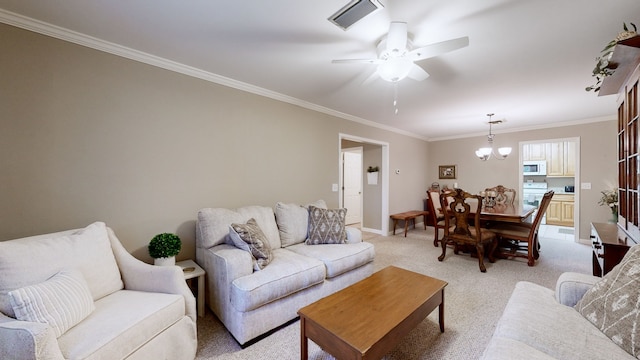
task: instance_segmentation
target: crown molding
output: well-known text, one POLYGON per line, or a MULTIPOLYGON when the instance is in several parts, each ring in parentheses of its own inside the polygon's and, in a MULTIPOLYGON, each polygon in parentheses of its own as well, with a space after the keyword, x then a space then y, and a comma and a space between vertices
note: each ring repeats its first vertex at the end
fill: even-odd
POLYGON ((354 122, 426 141, 429 139, 409 132, 361 118, 266 89, 190 66, 104 40, 41 21, 8 11, 0 8, 0 22, 20 28, 111 54, 171 71, 221 85, 251 93, 305 108, 311 110, 354 122))
MULTIPOLYGON (((616 115, 609 115, 611 116, 606 116, 561 122, 543 124, 531 126, 525 126, 506 130, 496 131, 492 130, 492 134, 500 134, 521 132, 525 131, 540 130, 561 127, 571 126, 608 121, 617 121, 616 115)), ((487 136, 487 132, 478 133, 464 134, 454 136, 434 138, 427 139, 428 142, 438 141, 442 141, 459 139, 482 136, 487 136)))

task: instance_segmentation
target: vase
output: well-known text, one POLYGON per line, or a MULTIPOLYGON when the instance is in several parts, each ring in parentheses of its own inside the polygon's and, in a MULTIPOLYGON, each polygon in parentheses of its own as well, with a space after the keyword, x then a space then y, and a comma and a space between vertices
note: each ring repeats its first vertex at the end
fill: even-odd
POLYGON ((367 175, 368 184, 371 185, 377 185, 378 181, 378 172, 368 172, 367 175))
POLYGON ((174 266, 175 264, 175 256, 171 257, 157 258, 154 259, 154 265, 161 266, 174 266))

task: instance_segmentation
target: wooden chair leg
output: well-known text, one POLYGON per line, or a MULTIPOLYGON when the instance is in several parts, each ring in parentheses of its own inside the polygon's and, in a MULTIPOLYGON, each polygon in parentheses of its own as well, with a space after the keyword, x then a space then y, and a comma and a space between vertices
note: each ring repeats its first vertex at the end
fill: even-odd
POLYGON ((498 243, 498 242, 497 238, 494 238, 491 242, 490 250, 488 255, 489 259, 490 262, 493 263, 495 262, 495 253, 498 243))
POLYGON ((438 244, 439 240, 438 239, 439 231, 438 227, 434 225, 434 237, 433 244, 434 242, 434 247, 438 247, 438 244))
POLYGON ((439 261, 443 261, 445 257, 446 253, 447 243, 446 238, 445 240, 443 236, 443 238, 440 242, 442 249, 442 253, 438 258, 439 261))
POLYGON ((476 243, 476 247, 479 263, 480 271, 482 272, 486 272, 486 268, 484 264, 484 245, 480 243, 478 243, 477 245, 476 243))

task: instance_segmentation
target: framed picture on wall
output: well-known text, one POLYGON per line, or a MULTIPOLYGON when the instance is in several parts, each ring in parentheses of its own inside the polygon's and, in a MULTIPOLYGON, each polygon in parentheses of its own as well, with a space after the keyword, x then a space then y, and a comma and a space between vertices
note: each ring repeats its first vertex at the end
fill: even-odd
POLYGON ((456 165, 440 165, 439 168, 439 179, 456 179, 456 165))

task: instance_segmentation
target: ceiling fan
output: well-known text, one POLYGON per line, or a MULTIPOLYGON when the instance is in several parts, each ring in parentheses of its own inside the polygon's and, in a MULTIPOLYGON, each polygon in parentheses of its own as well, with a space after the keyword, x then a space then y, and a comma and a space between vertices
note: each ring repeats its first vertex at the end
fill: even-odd
POLYGON ((377 70, 372 76, 377 75, 389 82, 397 82, 407 77, 419 81, 425 80, 429 75, 425 70, 414 62, 433 57, 468 46, 469 42, 468 36, 430 44, 422 47, 414 48, 411 40, 408 36, 407 23, 394 21, 390 23, 389 32, 377 45, 378 58, 374 59, 345 59, 333 60, 332 63, 358 63, 373 64, 377 65, 377 70))

